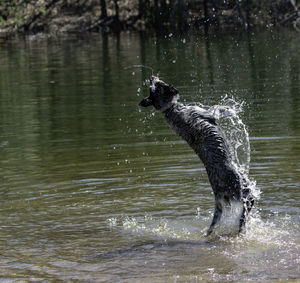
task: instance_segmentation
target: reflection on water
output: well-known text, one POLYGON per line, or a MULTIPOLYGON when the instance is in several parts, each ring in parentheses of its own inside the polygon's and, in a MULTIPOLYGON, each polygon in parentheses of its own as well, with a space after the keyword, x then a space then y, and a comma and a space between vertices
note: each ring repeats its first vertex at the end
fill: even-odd
POLYGON ((70 280, 150 282, 199 281, 240 282, 244 280, 262 281, 286 279, 300 279, 300 229, 299 225, 300 145, 299 36, 285 31, 281 33, 238 35, 220 35, 207 41, 196 35, 158 37, 141 34, 124 34, 120 36, 92 36, 72 39, 12 41, 0 44, 0 202, 0 241, 1 245, 0 280, 70 280), (183 102, 209 105, 220 104, 226 95, 244 103, 242 118, 248 128, 251 146, 250 176, 255 179, 262 194, 243 236, 206 240, 203 235, 211 220, 214 204, 213 196, 203 166, 190 148, 167 127, 159 113, 138 109, 137 102, 148 93, 146 82, 152 70, 144 68, 127 68, 138 64, 151 66, 157 75, 179 88, 183 102))

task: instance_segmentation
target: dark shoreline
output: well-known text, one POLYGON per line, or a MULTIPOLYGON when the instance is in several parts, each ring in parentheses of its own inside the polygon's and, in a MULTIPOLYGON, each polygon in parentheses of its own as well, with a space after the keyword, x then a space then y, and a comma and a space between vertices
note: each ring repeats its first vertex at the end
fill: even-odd
POLYGON ((164 0, 159 1, 145 0, 127 1, 123 0, 105 1, 84 1, 75 0, 68 3, 64 0, 40 1, 38 5, 33 1, 14 0, 2 3, 0 7, 0 39, 12 38, 10 37, 43 34, 47 36, 56 36, 72 34, 97 33, 119 33, 123 31, 148 31, 160 34, 174 33, 179 34, 191 31, 201 32, 207 35, 217 32, 236 32, 250 30, 270 30, 284 27, 300 31, 300 12, 298 6, 291 0, 283 0, 275 5, 272 1, 259 5, 259 1, 251 0, 242 2, 238 1, 227 1, 227 5, 209 1, 192 1, 176 0, 168 2, 164 0))

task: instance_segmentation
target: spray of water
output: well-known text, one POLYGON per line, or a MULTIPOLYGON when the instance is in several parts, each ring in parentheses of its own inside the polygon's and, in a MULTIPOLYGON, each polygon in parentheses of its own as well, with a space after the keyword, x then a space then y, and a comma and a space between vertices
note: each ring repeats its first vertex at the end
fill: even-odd
POLYGON ((237 167, 240 172, 247 175, 249 174, 250 158, 250 147, 249 136, 247 128, 239 116, 239 112, 240 114, 243 110, 244 102, 240 103, 236 101, 232 98, 225 96, 219 105, 212 106, 208 110, 218 121, 230 145, 231 152, 233 160, 237 167))
MULTIPOLYGON (((233 164, 241 175, 248 179, 250 183, 249 186, 253 195, 257 199, 259 199, 260 193, 259 187, 257 188, 255 180, 251 180, 249 177, 249 170, 251 157, 250 156, 250 146, 248 130, 239 115, 243 110, 244 102, 240 103, 233 98, 226 96, 221 100, 220 105, 215 105, 207 109, 210 114, 217 120, 225 135, 230 147, 231 155, 233 159, 233 164)), ((236 228, 237 228, 243 207, 240 203, 237 203, 232 205, 225 212, 220 222, 222 229, 218 227, 222 231, 216 231, 221 235, 234 234, 236 228)), ((252 217, 250 214, 248 218, 252 217)))

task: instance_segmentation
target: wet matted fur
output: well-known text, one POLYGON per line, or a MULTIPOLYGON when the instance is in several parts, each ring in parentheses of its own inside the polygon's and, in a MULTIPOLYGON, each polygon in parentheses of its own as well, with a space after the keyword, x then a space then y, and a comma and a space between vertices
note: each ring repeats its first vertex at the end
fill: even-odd
POLYGON ((206 169, 215 197, 215 209, 213 219, 207 234, 211 233, 216 225, 220 220, 225 209, 231 207, 236 203, 240 203, 242 208, 239 217, 239 230, 240 232, 245 223, 246 216, 250 211, 254 203, 254 198, 249 187, 250 183, 247 177, 242 175, 237 169, 233 162, 229 147, 224 135, 213 116, 203 109, 196 106, 186 106, 181 103, 177 102, 179 95, 177 90, 173 87, 160 80, 159 78, 152 76, 150 79, 150 95, 141 101, 139 105, 145 107, 152 106, 163 114, 166 121, 177 134, 189 144, 202 161, 206 169))

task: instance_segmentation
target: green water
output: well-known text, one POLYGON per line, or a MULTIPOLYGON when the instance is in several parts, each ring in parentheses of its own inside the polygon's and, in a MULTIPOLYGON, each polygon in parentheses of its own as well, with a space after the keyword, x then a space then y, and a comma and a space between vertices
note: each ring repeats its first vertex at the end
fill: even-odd
POLYGON ((299 53, 300 39, 297 33, 283 31, 257 34, 218 35, 207 40, 195 34, 176 37, 170 34, 162 37, 134 34, 103 37, 99 35, 64 39, 31 38, 0 43, 0 281, 9 282, 20 281, 66 282, 244 282, 248 280, 259 282, 300 279, 300 57, 299 53), (209 242, 203 235, 212 218, 214 201, 203 165, 191 149, 166 126, 160 114, 148 109, 139 109, 137 104, 148 92, 146 82, 152 70, 129 67, 137 64, 149 65, 164 80, 178 88, 184 103, 199 102, 206 105, 218 104, 226 95, 245 105, 240 115, 249 130, 251 149, 250 177, 256 181, 261 195, 245 232, 240 237, 223 237, 209 242))

